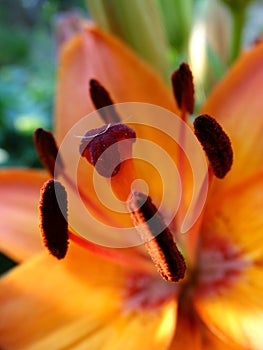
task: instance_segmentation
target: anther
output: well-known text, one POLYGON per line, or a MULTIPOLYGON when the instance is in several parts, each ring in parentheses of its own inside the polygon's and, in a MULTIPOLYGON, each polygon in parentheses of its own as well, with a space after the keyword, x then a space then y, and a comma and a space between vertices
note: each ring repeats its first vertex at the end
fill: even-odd
POLYGON ((172 79, 173 92, 179 108, 181 109, 185 108, 190 114, 192 114, 194 109, 194 89, 193 78, 192 73, 188 64, 184 63, 182 63, 178 69, 174 72, 171 79, 172 79))
POLYGON ((223 178, 231 168, 233 161, 233 152, 230 140, 228 136, 216 120, 208 115, 201 115, 196 118, 194 122, 194 126, 195 134, 202 146, 207 156, 210 163, 212 169, 216 177, 223 178))
POLYGON ((113 100, 111 98, 108 92, 97 80, 91 78, 90 83, 90 95, 93 103, 95 107, 98 111, 101 117, 105 123, 117 123, 121 121, 121 120, 118 114, 115 109, 113 100), (108 108, 103 108, 103 107, 107 107, 108 108))
POLYGON ((98 173, 104 177, 109 178, 115 176, 119 172, 123 158, 125 158, 125 152, 128 152, 127 147, 131 147, 131 143, 135 142, 136 134, 134 130, 123 124, 116 124, 112 125, 108 124, 100 128, 88 131, 84 136, 81 142, 79 150, 81 155, 87 159, 89 163, 95 166, 98 173), (119 142, 125 140, 131 140, 127 145, 126 143, 126 148, 120 146, 119 142))
POLYGON ((43 165, 49 172, 52 177, 54 176, 54 170, 56 162, 58 163, 61 168, 63 168, 63 164, 61 159, 58 153, 58 148, 56 142, 52 133, 41 128, 40 128, 35 131, 34 136, 34 143, 38 154, 41 161, 43 165))
POLYGON ((67 211, 67 195, 64 187, 58 181, 50 180, 44 183, 41 189, 40 196, 39 208, 40 212, 40 228, 44 243, 44 244, 50 253, 57 258, 60 259, 64 258, 66 254, 68 246, 68 234, 67 211))
POLYGON ((140 192, 133 192, 128 202, 127 202, 134 225, 142 240, 145 244, 145 246, 153 262, 161 276, 166 280, 172 282, 176 282, 184 277, 186 268, 185 262, 183 256, 177 247, 169 228, 165 225, 161 216, 154 204, 152 203, 151 198, 140 192))

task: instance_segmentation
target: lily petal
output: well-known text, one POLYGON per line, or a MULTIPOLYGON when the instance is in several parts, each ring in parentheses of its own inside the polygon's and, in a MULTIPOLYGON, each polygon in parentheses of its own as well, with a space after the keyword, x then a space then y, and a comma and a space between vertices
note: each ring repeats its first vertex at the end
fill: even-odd
MULTIPOLYGON (((210 300, 204 304, 200 305, 199 313, 201 313, 203 319, 212 331, 220 337, 228 342, 234 342, 238 347, 238 345, 243 349, 249 349, 258 350, 262 349, 262 305, 252 306, 252 302, 246 300, 250 286, 247 289, 246 297, 240 297, 239 292, 242 290, 237 290, 226 298, 224 297, 210 300)), ((258 273, 258 278, 260 278, 260 274, 258 273)), ((247 283, 244 280, 243 283, 247 283)))
POLYGON ((223 186, 236 182, 242 173, 242 179, 263 168, 262 158, 263 142, 262 134, 263 130, 263 120, 262 116, 263 104, 262 92, 263 86, 263 43, 257 45, 249 51, 242 54, 222 81, 217 85, 205 104, 202 109, 202 113, 207 113, 216 118, 222 125, 230 137, 233 146, 234 154, 234 161, 233 168, 221 184, 223 186))
POLYGON ((262 259, 263 248, 262 243, 263 233, 262 229, 263 225, 263 198, 262 194, 263 188, 263 171, 258 173, 240 182, 228 189, 219 193, 211 199, 212 203, 208 202, 207 208, 204 214, 203 225, 201 228, 201 238, 205 246, 209 240, 209 236, 212 240, 218 238, 227 240, 231 242, 241 251, 243 255, 251 259, 262 259))
POLYGON ((262 195, 263 187, 263 173, 260 172, 227 191, 221 192, 213 201, 213 205, 209 206, 205 214, 201 235, 200 261, 205 258, 206 254, 210 254, 210 265, 204 260, 203 266, 212 272, 206 279, 207 286, 202 290, 207 292, 199 297, 196 304, 199 312, 205 322, 214 331, 246 348, 261 349, 263 341, 262 330, 263 284, 262 285, 263 248, 262 243, 263 233, 262 229, 263 225, 263 199, 262 195))
POLYGON ((174 311, 170 302, 162 312, 150 312, 118 314, 110 314, 100 319, 94 314, 85 316, 50 333, 45 338, 30 345, 27 349, 36 349, 43 350, 56 348, 54 344, 57 344, 58 348, 69 348, 73 350, 88 349, 115 350, 120 350, 124 349, 131 350, 137 349, 154 350, 166 349, 171 335, 171 324, 169 324, 174 315, 174 311))
POLYGON ((0 194, 1 198, 0 207, 0 250, 13 259, 17 261, 25 260, 34 254, 42 250, 41 238, 38 229, 38 208, 39 192, 43 182, 47 180, 47 174, 43 171, 39 170, 19 169, 8 169, 0 171, 0 194))
POLYGON ((118 39, 111 35, 104 32, 92 25, 86 25, 80 33, 76 35, 64 45, 61 49, 59 61, 59 68, 56 103, 56 130, 59 142, 75 123, 83 117, 94 110, 94 108, 88 92, 90 79, 97 79, 109 92, 114 102, 118 103, 125 102, 142 102, 156 104, 173 111, 177 110, 176 106, 171 93, 160 77, 143 61, 129 48, 118 39))
POLYGON ((0 324, 0 344, 5 349, 59 349, 67 347, 73 349, 124 349, 135 349, 139 341, 145 342, 145 349, 163 349, 170 340, 169 335, 172 331, 174 326, 174 310, 167 304, 164 308, 151 313, 137 310, 133 311, 125 310, 122 299, 127 271, 120 266, 107 262, 72 243, 67 257, 62 261, 57 261, 46 254, 42 254, 17 267, 0 281, 0 309, 2 322, 0 324), (150 333, 147 341, 143 340, 145 331, 150 333), (165 321, 169 324, 167 333, 164 326, 165 321), (157 346, 150 347, 150 343, 156 342, 157 346))

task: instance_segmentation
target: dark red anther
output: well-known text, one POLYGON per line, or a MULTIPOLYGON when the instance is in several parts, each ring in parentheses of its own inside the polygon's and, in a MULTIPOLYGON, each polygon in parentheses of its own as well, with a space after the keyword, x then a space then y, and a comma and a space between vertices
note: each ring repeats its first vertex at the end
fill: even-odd
POLYGON ((208 115, 200 115, 195 119, 194 124, 195 134, 202 146, 209 160, 212 169, 216 177, 223 178, 231 168, 233 161, 233 151, 231 146, 231 142, 228 136, 217 121, 213 118, 208 115))
POLYGON ((193 78, 192 73, 188 64, 184 63, 182 63, 178 69, 174 72, 171 79, 172 79, 173 92, 179 108, 181 109, 185 108, 190 114, 192 114, 194 109, 194 89, 193 78))
POLYGON ((58 181, 50 180, 44 183, 41 189, 40 196, 39 208, 40 212, 40 228, 44 243, 44 244, 51 254, 57 258, 60 259, 64 258, 66 254, 68 246, 68 234, 67 211, 67 195, 64 187, 58 181))
POLYGON ((113 100, 111 98, 108 92, 97 80, 91 78, 90 83, 90 95, 92 100, 95 107, 98 111, 103 120, 106 124, 109 123, 117 123, 121 121, 121 120, 118 114, 115 109, 113 100), (103 108, 103 107, 107 107, 108 108, 103 108))
POLYGON ((98 173, 104 177, 108 178, 112 177, 116 175, 120 169, 122 159, 124 155, 122 153, 126 151, 121 147, 119 146, 119 142, 121 141, 130 139, 130 145, 135 141, 136 135, 134 131, 126 125, 122 124, 113 124, 115 125, 108 124, 100 128, 91 130, 86 133, 83 138, 80 145, 80 154, 88 160, 96 169, 98 173))
POLYGON ((52 133, 41 128, 40 128, 35 131, 34 136, 34 143, 38 154, 41 161, 43 165, 49 172, 52 177, 54 176, 54 172, 56 161, 59 165, 62 169, 63 167, 63 163, 58 153, 58 148, 54 137, 52 133))
POLYGON ((138 232, 143 242, 145 242, 145 246, 159 273, 166 281, 176 282, 183 278, 185 274, 186 268, 184 257, 178 249, 169 228, 165 225, 161 216, 154 204, 152 202, 151 198, 140 192, 134 192, 128 202, 128 205, 134 225, 138 232))

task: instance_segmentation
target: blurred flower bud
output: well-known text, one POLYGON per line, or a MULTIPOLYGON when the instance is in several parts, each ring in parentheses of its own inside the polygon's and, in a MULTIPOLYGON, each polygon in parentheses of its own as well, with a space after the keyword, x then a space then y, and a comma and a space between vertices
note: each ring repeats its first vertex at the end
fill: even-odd
POLYGON ((163 20, 169 41, 169 43, 174 47, 182 54, 185 54, 187 51, 187 47, 191 30, 193 18, 193 0, 158 0, 163 16, 163 20))
POLYGON ((158 70, 161 75, 167 80, 170 72, 169 61, 169 51, 168 42, 163 24, 161 15, 157 0, 149 0, 145 1, 137 0, 130 1, 116 0, 87 0, 87 5, 92 17, 99 26, 103 29, 113 33, 121 38, 133 48, 146 60, 154 67, 158 70))
POLYGON ((244 31, 247 18, 247 11, 249 7, 249 5, 255 0, 221 0, 221 2, 227 6, 232 16, 233 27, 232 32, 233 33, 232 37, 231 50, 230 59, 230 63, 232 63, 236 60, 243 45, 243 40, 245 29, 244 31))

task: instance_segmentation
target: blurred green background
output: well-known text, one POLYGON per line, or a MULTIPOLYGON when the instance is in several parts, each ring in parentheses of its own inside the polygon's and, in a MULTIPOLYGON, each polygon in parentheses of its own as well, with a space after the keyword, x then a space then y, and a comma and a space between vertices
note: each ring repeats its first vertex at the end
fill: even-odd
POLYGON ((57 13, 73 8, 85 9, 84 1, 54 0, 50 1, 44 0, 0 0, 0 167, 11 166, 24 166, 35 167, 40 165, 33 146, 32 133, 38 127, 51 128, 52 120, 53 101, 55 82, 56 44, 54 34, 54 24, 57 13))

